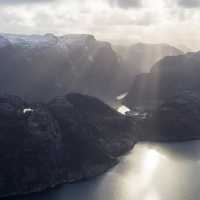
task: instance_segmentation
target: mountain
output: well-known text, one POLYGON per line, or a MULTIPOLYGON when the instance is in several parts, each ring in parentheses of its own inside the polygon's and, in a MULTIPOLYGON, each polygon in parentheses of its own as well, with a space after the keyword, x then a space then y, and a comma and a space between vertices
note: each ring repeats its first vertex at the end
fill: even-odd
POLYGON ((160 45, 138 44, 129 47, 115 48, 115 52, 108 42, 97 41, 92 35, 80 34, 72 34, 61 36, 56 36, 52 34, 40 35, 26 35, 0 34, 0 94, 11 94, 19 96, 28 101, 47 101, 56 96, 63 95, 70 92, 76 92, 97 97, 107 102, 112 101, 117 96, 128 91, 136 75, 143 71, 148 71, 151 65, 161 58, 167 55, 175 55, 183 53, 175 48, 168 45, 160 45))
POLYGON ((133 80, 138 74, 143 73, 148 73, 153 65, 157 62, 163 58, 167 56, 171 56, 180 55, 184 53, 180 50, 174 47, 167 44, 152 44, 142 43, 138 43, 130 46, 123 46, 117 45, 119 46, 114 46, 114 48, 120 59, 121 67, 122 65, 127 74, 126 73, 127 88, 128 88, 132 85, 133 80))
POLYGON ((0 96, 0 127, 1 131, 0 138, 0 197, 42 191, 48 188, 52 188, 60 184, 74 182, 91 178, 101 174, 118 163, 118 157, 122 155, 131 149, 135 143, 133 136, 134 131, 132 121, 109 107, 99 100, 95 98, 78 94, 70 94, 65 96, 56 98, 47 103, 28 104, 20 98, 16 96, 8 95, 0 96))
POLYGON ((94 96, 104 99, 111 99, 121 93, 121 76, 122 68, 119 63, 116 55, 109 43, 97 41, 92 35, 67 35, 58 37, 52 34, 40 35, 21 35, 3 34, 0 38, 0 93, 5 94, 5 93, 17 95, 29 101, 46 101, 58 95, 63 95, 68 92, 77 92, 94 96))
POLYGON ((142 119, 136 116, 138 130, 137 128, 137 140, 140 141, 166 142, 180 142, 192 140, 199 140, 200 136, 200 125, 199 127, 200 119, 200 94, 188 91, 186 91, 178 94, 172 98, 167 100, 160 106, 158 106, 155 110, 146 113, 146 117, 142 119))
POLYGON ((1 49, 11 46, 11 44, 8 39, 7 39, 2 36, 0 36, 0 49, 1 49))
POLYGON ((199 93, 200 91, 200 51, 195 53, 188 53, 183 55, 166 57, 153 66, 150 73, 142 74, 138 75, 127 96, 125 102, 128 106, 132 108, 137 105, 155 105, 159 104, 176 95, 184 91, 191 91, 199 93))
POLYGON ((47 103, 28 104, 20 98, 16 96, 8 95, 0 96, 0 127, 1 131, 0 138, 0 197, 4 197, 14 195, 19 195, 42 191, 64 183, 71 183, 91 178, 100 175, 118 163, 118 158, 132 149, 135 143, 144 141, 169 142, 195 140, 200 138, 199 132, 200 114, 200 94, 189 92, 184 92, 173 98, 168 100, 151 112, 146 112, 145 116, 136 115, 132 117, 127 117, 120 114, 99 100, 93 97, 77 94, 69 94, 65 96, 55 98, 47 103))

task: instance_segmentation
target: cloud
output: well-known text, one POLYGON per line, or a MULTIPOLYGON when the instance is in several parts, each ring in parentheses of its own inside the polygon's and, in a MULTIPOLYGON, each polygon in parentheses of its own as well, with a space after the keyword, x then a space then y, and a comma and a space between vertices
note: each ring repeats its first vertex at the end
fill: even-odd
POLYGON ((1 32, 14 33, 37 34, 44 34, 50 32, 59 35, 71 33, 87 33, 94 34, 98 40, 119 41, 123 41, 129 44, 135 42, 167 43, 176 44, 183 44, 186 46, 192 47, 193 49, 200 48, 200 41, 199 37, 200 31, 198 27, 200 19, 200 0, 126 0, 0 0, 0 22, 1 32), (195 9, 186 9, 188 8, 197 8, 195 9))
POLYGON ((141 0, 110 0, 108 1, 112 4, 111 5, 115 6, 119 6, 121 8, 125 9, 132 8, 136 8, 141 7, 141 0))
POLYGON ((57 0, 0 0, 0 4, 7 5, 11 5, 24 4, 28 4, 43 3, 47 3, 52 2, 57 0))
POLYGON ((200 0, 178 0, 178 5, 179 5, 186 8, 196 8, 200 7, 200 0))

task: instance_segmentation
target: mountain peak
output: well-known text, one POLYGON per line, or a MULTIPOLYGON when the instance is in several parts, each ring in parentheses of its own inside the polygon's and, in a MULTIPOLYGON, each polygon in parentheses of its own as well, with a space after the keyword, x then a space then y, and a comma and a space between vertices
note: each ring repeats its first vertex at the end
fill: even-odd
POLYGON ((11 45, 12 44, 8 41, 10 40, 8 40, 4 37, 0 35, 0 48, 3 48, 11 45))

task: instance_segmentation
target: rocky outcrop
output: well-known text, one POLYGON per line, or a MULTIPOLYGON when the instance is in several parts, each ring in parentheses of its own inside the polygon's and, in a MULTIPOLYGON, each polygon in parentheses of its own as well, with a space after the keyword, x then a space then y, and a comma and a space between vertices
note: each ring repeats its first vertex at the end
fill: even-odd
POLYGON ((14 96, 0 96, 0 128, 1 132, 0 137, 0 197, 41 191, 48 188, 54 187, 59 184, 73 182, 90 178, 99 175, 115 165, 118 161, 118 157, 132 148, 134 144, 131 130, 132 126, 132 122, 95 98, 90 97, 77 94, 70 94, 66 96, 57 98, 45 104, 28 104, 19 98, 14 96))
MULTIPOLYGON (((105 104, 104 104, 99 100, 95 98, 78 94, 70 94, 60 101, 60 99, 56 99, 52 102, 50 102, 49 107, 57 120, 64 126, 69 123, 69 119, 77 123, 81 122, 86 124, 82 126, 87 126, 87 124, 92 128, 88 133, 90 133, 92 138, 94 138, 94 141, 98 141, 98 145, 112 156, 119 156, 126 152, 133 147, 134 144, 133 135, 130 130, 132 130, 133 126, 132 121, 128 118, 118 113, 114 110, 105 104), (69 107, 69 103, 74 108, 73 111, 75 111, 73 115, 69 116, 67 108, 67 104, 69 107), (57 101, 60 102, 58 107, 57 101), (94 129, 95 131, 91 130, 94 129)), ((79 128, 77 125, 77 132, 79 128)))
POLYGON ((133 108, 136 106, 142 106, 159 105, 167 100, 180 93, 186 90, 195 92, 200 93, 200 81, 199 77, 200 73, 200 53, 198 52, 196 53, 189 53, 184 55, 167 57, 162 60, 152 67, 151 72, 146 74, 142 74, 137 77, 135 81, 126 98, 125 103, 128 107, 133 108))
POLYGON ((135 137, 137 138, 137 141, 145 141, 168 142, 176 142, 200 139, 200 98, 199 94, 197 94, 186 91, 173 97, 172 99, 165 102, 159 107, 153 111, 146 113, 146 117, 142 119, 138 116, 134 118, 137 122, 137 129, 135 137))

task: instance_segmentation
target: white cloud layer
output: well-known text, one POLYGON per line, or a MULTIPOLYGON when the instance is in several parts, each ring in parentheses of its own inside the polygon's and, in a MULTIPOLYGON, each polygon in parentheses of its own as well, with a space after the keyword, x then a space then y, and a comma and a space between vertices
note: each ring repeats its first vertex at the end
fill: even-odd
POLYGON ((71 33, 87 33, 94 34, 98 39, 105 40, 109 40, 115 42, 131 43, 138 42, 169 43, 177 46, 182 45, 187 46, 192 49, 200 49, 200 41, 199 37, 200 31, 199 23, 200 19, 200 0, 114 0, 39 0, 0 0, 0 22, 1 32, 18 33, 32 34, 37 33, 41 34, 51 32, 59 35, 71 33))

